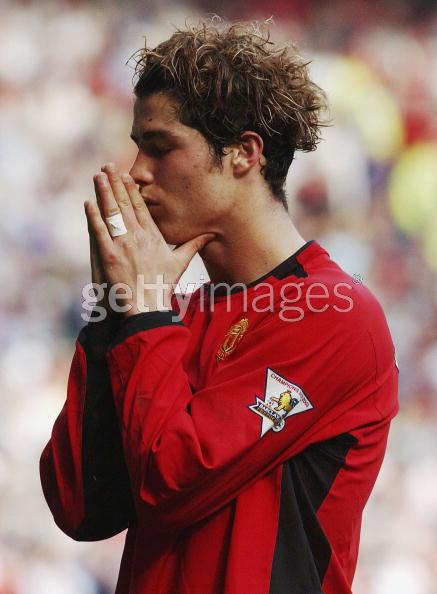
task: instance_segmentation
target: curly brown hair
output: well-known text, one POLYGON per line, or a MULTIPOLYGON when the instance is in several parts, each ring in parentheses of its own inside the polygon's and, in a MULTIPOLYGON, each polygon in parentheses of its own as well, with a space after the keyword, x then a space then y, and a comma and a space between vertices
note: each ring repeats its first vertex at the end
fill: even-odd
POLYGON ((171 37, 153 49, 145 47, 134 54, 135 66, 134 93, 140 99, 157 92, 166 92, 180 104, 179 118, 182 123, 199 131, 208 143, 216 163, 220 166, 227 147, 240 142, 242 131, 251 130, 259 134, 263 140, 266 164, 261 171, 273 194, 288 208, 283 185, 296 150, 313 151, 320 139, 320 128, 327 124, 321 120, 326 106, 325 93, 309 79, 307 65, 292 43, 277 46, 271 42, 269 30, 256 24, 224 24, 204 21, 185 30, 177 29, 171 37))

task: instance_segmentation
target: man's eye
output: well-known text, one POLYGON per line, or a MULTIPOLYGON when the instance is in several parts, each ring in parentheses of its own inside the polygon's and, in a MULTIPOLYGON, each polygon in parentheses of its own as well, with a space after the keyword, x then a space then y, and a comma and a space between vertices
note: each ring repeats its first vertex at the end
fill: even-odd
POLYGON ((153 156, 161 156, 169 152, 170 152, 171 148, 169 147, 149 146, 144 150, 148 153, 153 156))

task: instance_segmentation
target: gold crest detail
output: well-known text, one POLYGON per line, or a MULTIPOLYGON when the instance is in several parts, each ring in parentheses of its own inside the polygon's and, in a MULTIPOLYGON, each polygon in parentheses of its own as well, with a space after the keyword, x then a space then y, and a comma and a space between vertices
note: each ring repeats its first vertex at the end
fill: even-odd
POLYGON ((249 322, 247 318, 242 318, 239 322, 231 326, 226 335, 223 343, 218 350, 217 355, 217 362, 223 361, 226 358, 235 350, 237 346, 241 341, 243 337, 249 326, 249 322))

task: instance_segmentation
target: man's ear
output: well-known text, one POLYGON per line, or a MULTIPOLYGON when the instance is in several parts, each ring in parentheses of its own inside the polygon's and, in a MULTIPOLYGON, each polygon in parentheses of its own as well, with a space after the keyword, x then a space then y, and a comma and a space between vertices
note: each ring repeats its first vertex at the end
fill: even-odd
POLYGON ((262 167, 267 162, 262 152, 264 147, 262 138, 256 132, 250 131, 244 131, 241 136, 241 140, 239 144, 235 145, 231 148, 231 161, 235 174, 242 175, 248 172, 253 167, 259 163, 262 167))

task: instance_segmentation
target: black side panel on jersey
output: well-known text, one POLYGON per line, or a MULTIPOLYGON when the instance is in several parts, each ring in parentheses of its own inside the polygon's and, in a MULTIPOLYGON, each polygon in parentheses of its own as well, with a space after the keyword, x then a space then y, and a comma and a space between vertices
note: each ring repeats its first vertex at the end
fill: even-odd
POLYGON ((121 437, 110 382, 106 359, 93 356, 84 331, 79 339, 85 350, 87 357, 87 378, 86 395, 83 419, 82 456, 83 482, 85 509, 85 520, 79 528, 76 538, 80 540, 98 540, 107 538, 125 529, 135 516, 129 478, 124 458, 121 437))
POLYGON ((312 445, 283 465, 280 512, 277 538, 274 556, 269 594, 322 594, 321 585, 330 560, 331 551, 329 543, 318 521, 316 514, 344 463, 347 453, 357 442, 356 438, 349 434, 343 434, 329 440, 312 445))

